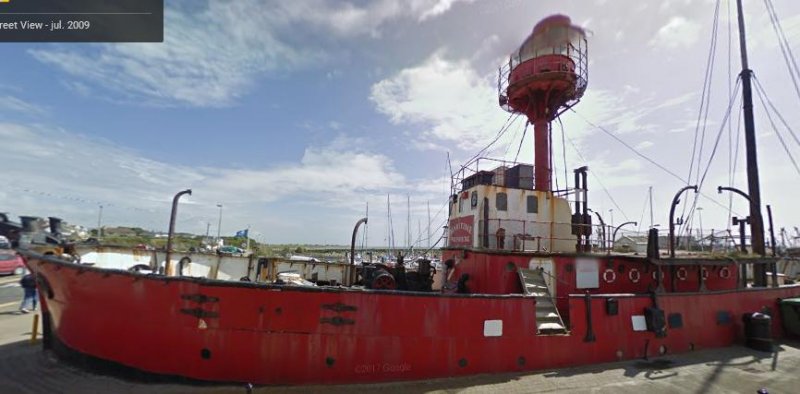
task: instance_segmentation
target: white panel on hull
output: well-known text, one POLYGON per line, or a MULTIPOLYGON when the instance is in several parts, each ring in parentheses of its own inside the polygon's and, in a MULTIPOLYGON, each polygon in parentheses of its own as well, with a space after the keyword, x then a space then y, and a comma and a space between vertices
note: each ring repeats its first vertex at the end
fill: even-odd
POLYGON ((484 337, 497 337, 502 336, 503 324, 502 320, 485 320, 484 323, 484 337))
POLYGON ((576 280, 577 288, 580 289, 592 289, 599 288, 599 263, 597 259, 580 258, 575 261, 576 280))

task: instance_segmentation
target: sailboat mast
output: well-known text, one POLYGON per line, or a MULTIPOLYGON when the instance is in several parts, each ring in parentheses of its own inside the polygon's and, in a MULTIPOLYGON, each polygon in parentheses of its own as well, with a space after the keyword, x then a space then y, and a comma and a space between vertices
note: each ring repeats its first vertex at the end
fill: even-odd
POLYGON ((411 230, 411 226, 410 221, 411 217, 410 204, 410 196, 411 195, 407 194, 407 229, 406 248, 410 249, 411 245, 411 237, 412 239, 411 230))
MULTIPOLYGON (((753 71, 749 69, 747 55, 745 30, 742 1, 737 0, 738 21, 739 29, 742 69, 741 74, 743 93, 743 105, 745 132, 746 155, 748 182, 748 188, 750 200, 750 222, 752 253, 759 255, 765 255, 764 233, 763 219, 761 214, 760 187, 757 159, 756 138, 753 110, 751 78, 753 71)), ((756 285, 765 285, 766 277, 765 267, 761 265, 754 265, 754 276, 756 285)))
POLYGON ((430 248, 431 244, 431 233, 430 228, 431 224, 430 211, 430 205, 428 200, 427 203, 427 246, 429 250, 430 248))
POLYGON ((649 189, 649 196, 650 224, 649 228, 653 228, 654 221, 653 208, 652 186, 650 186, 649 189))

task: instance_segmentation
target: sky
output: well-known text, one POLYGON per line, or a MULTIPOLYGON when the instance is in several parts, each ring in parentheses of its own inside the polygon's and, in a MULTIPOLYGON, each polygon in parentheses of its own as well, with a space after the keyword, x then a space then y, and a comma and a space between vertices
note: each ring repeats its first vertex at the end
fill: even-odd
MULTIPOLYGON (((649 226, 648 187, 653 187, 654 224, 666 230, 670 200, 679 188, 704 176, 700 196, 687 195, 686 222, 705 229, 729 228, 729 202, 733 216, 747 215, 743 200, 716 193, 718 184, 747 189, 739 100, 732 104, 730 127, 723 121, 741 67, 733 6, 727 0, 593 1, 471 0, 278 1, 166 0, 164 43, 96 44, 0 44, 0 148, 4 152, 0 173, 0 210, 14 215, 57 216, 76 224, 97 227, 101 205, 103 226, 132 226, 167 231, 172 196, 189 187, 193 195, 180 201, 178 232, 217 233, 221 205, 223 236, 249 227, 253 238, 266 243, 348 244, 354 223, 369 210, 368 245, 387 243, 387 194, 390 198, 396 243, 403 244, 410 229, 412 241, 427 247, 428 206, 435 244, 445 220, 450 181, 447 157, 456 168, 488 144, 510 116, 497 105, 497 69, 521 43, 538 20, 552 14, 562 13, 587 30, 590 60, 588 89, 580 103, 562 116, 564 139, 559 124, 553 125, 553 155, 557 185, 572 184, 563 171, 589 165, 590 206, 617 224, 630 220, 649 226), (714 55, 709 57, 717 2, 719 6, 714 55), (703 89, 709 59, 713 59, 708 88, 703 89)), ((772 205, 776 229, 800 225, 800 210, 795 209, 795 197, 800 191, 800 174, 779 141, 781 136, 792 156, 800 159, 800 144, 773 114, 777 135, 756 95, 756 127, 763 203, 772 205)), ((773 105, 789 125, 800 124, 800 92, 795 89, 763 1, 747 1, 745 5, 750 65, 773 105)), ((520 116, 485 156, 497 157, 533 162, 533 143, 520 116)), ((800 53, 800 2, 772 0, 792 53, 800 53)))

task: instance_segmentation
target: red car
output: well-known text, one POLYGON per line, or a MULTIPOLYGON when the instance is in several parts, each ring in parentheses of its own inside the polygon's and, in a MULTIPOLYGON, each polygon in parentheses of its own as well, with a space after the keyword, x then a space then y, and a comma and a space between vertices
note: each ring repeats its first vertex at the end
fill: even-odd
POLYGON ((0 275, 20 275, 24 273, 26 268, 25 267, 22 257, 11 251, 0 250, 0 275))

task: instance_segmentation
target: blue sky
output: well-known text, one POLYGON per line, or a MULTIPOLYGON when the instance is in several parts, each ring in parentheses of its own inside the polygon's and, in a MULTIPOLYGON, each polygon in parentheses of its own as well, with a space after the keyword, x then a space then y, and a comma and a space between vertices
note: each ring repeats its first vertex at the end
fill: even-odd
MULTIPOLYGON (((456 165, 488 143, 509 116, 497 106, 496 68, 544 16, 562 12, 590 31, 590 74, 587 94, 575 110, 683 177, 688 171, 715 5, 712 0, 612 1, 413 0, 409 1, 167 1, 164 44, 2 44, 0 51, 4 72, 0 80, 0 135, 8 158, 0 170, 7 186, 0 193, 0 210, 15 214, 58 215, 73 223, 96 225, 99 204, 104 204, 104 223, 166 230, 171 196, 189 186, 195 192, 181 208, 178 230, 203 233, 208 222, 215 233, 219 203, 223 204, 223 233, 230 234, 249 225, 256 236, 267 242, 347 243, 352 226, 370 203, 370 244, 385 242, 386 194, 392 194, 395 232, 401 241, 406 231, 406 194, 410 194, 413 233, 427 221, 426 203, 430 201, 435 227, 441 224, 448 185, 444 169, 448 151, 456 165)), ((682 184, 572 114, 564 115, 564 126, 581 155, 568 143, 565 154, 569 169, 588 163, 593 173, 591 202, 602 213, 614 208, 618 219, 640 220, 648 186, 655 186, 656 223, 665 223, 669 199, 682 184), (599 186, 598 177, 614 198, 616 206, 599 186)), ((746 2, 752 67, 787 121, 798 121, 797 98, 762 2, 746 2)), ((792 191, 800 192, 798 176, 764 117, 757 117, 764 198, 780 216, 776 227, 797 225, 800 215, 792 210, 792 191)), ((737 53, 728 56, 728 2, 723 0, 703 164, 707 161, 727 103, 729 57, 735 74, 740 66, 737 53)), ((704 191, 726 207, 728 198, 715 195, 716 184, 729 184, 728 139, 725 133, 704 191)), ((794 52, 800 53, 800 6, 796 2, 773 0, 794 52)), ((726 228, 728 211, 701 197, 705 227, 726 228)), ((520 121, 499 141, 491 156, 514 156, 522 133, 520 121)), ((562 174, 560 134, 554 129, 555 164, 562 174)), ((532 142, 526 138, 520 157, 532 162, 532 142)), ((740 164, 733 185, 746 188, 740 164)), ((788 140, 791 153, 800 157, 800 145, 788 140)))

